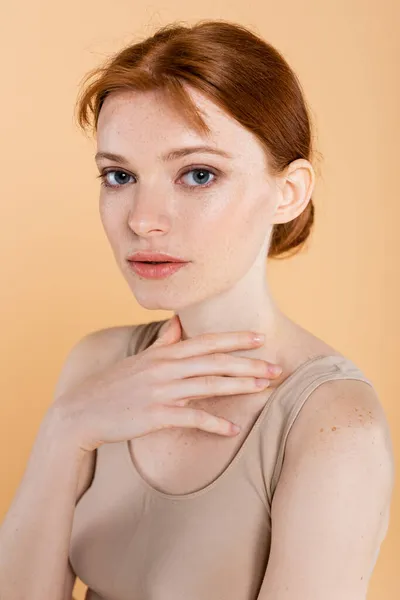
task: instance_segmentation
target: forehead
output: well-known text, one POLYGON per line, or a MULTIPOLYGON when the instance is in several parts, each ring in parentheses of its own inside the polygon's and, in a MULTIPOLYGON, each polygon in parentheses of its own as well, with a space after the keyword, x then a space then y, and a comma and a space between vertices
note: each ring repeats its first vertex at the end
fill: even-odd
POLYGON ((140 152, 154 150, 158 155, 172 147, 188 144, 205 143, 227 151, 234 155, 235 159, 240 159, 265 161, 264 152, 260 142, 254 135, 203 94, 192 88, 186 87, 196 105, 211 131, 209 135, 203 135, 191 128, 172 104, 171 105, 160 90, 141 92, 127 90, 115 92, 107 96, 101 109, 98 121, 97 134, 98 150, 125 153, 131 152, 140 156, 140 152))

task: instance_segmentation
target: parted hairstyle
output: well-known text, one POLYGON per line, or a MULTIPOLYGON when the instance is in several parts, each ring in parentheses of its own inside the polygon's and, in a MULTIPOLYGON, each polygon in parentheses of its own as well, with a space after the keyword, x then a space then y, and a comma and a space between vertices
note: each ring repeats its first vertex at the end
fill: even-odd
MULTIPOLYGON (((84 77, 75 108, 75 119, 84 132, 89 127, 96 133, 99 114, 104 100, 110 92, 125 90, 139 91, 162 90, 190 126, 201 134, 209 134, 210 130, 192 101, 183 84, 198 90, 256 136, 263 146, 270 171, 274 175, 278 175, 293 161, 300 158, 311 161, 313 152, 311 116, 298 78, 281 53, 255 33, 242 25, 224 20, 203 20, 191 26, 175 22, 159 28, 153 35, 126 47, 110 57, 99 67, 94 68, 84 77)), ((297 253, 303 246, 310 233, 314 220, 314 205, 311 197, 303 212, 290 222, 274 224, 267 257, 280 258, 297 253)))

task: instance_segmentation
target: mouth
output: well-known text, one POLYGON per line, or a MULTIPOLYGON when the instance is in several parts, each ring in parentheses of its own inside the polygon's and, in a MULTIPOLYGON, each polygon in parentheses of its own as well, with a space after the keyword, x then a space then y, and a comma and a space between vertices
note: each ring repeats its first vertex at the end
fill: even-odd
POLYGON ((158 264, 159 263, 172 263, 170 262, 177 263, 175 262, 183 263, 187 262, 183 257, 175 256, 165 252, 158 251, 152 250, 154 251, 137 251, 127 256, 127 260, 135 262, 141 262, 158 264))
POLYGON ((170 262, 162 261, 164 262, 148 261, 134 261, 130 260, 128 263, 131 269, 139 276, 148 279, 163 279, 172 275, 185 266, 189 264, 188 262, 170 262))

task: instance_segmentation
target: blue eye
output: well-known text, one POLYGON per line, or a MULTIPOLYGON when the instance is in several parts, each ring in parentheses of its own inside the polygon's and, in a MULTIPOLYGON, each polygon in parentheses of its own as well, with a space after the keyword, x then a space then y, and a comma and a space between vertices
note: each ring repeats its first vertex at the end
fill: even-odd
POLYGON ((107 177, 111 173, 115 174, 116 173, 126 178, 131 176, 124 172, 125 171, 117 170, 109 170, 107 171, 103 171, 99 176, 98 174, 97 178, 101 179, 101 185, 108 188, 112 188, 115 189, 123 186, 125 181, 126 184, 126 179, 124 180, 123 178, 123 183, 118 183, 117 181, 117 185, 113 185, 108 182, 107 177))
MULTIPOLYGON (((115 190, 125 186, 129 178, 133 176, 121 170, 109 169, 110 170, 105 170, 96 178, 101 179, 101 186, 115 190), (107 178, 112 173, 116 180, 116 184, 111 184, 107 178)), ((193 168, 184 172, 181 176, 182 177, 191 173, 197 173, 200 180, 197 185, 184 184, 184 186, 190 189, 209 187, 217 178, 217 174, 209 169, 208 168, 196 167, 198 168, 193 168), (209 175, 213 175, 213 179, 209 180, 208 181, 209 175), (207 181, 203 182, 205 178, 207 181)), ((197 176, 193 179, 196 181, 197 176)))
MULTIPOLYGON (((200 178, 199 176, 200 182, 200 187, 207 187, 211 183, 208 181, 204 182, 204 178, 208 179, 207 178, 208 175, 212 175, 216 177, 214 173, 207 169, 200 168, 196 168, 185 172, 183 175, 187 175, 190 173, 195 173, 200 174, 200 178)), ((199 187, 198 185, 190 185, 187 187, 199 187)), ((214 179, 210 181, 213 181, 215 180, 214 179)))

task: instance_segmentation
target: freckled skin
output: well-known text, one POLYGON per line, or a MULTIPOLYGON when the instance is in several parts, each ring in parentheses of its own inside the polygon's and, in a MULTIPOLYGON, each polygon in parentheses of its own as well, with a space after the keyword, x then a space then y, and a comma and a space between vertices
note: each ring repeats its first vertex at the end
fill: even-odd
MULTIPOLYGON (((261 142, 250 132, 198 91, 187 88, 203 115, 212 132, 208 139, 193 130, 159 92, 136 93, 131 91, 114 92, 107 97, 100 112, 97 134, 97 150, 121 154, 129 160, 129 167, 107 159, 98 163, 99 169, 112 169, 124 171, 127 176, 118 190, 101 187, 99 206, 101 220, 117 262, 139 304, 151 310, 172 310, 180 316, 183 340, 207 332, 240 331, 258 331, 266 334, 266 346, 252 350, 239 351, 239 355, 249 355, 285 365, 289 371, 303 360, 310 345, 324 343, 283 314, 272 297, 266 277, 266 261, 273 224, 291 221, 303 211, 311 198, 315 178, 313 168, 308 160, 294 160, 280 176, 272 175, 261 142), (134 250, 163 250, 191 262, 170 277, 162 280, 146 280, 133 273, 126 261, 126 256, 134 250), (198 153, 169 162, 163 162, 159 157, 167 151, 201 143, 220 148, 233 154, 232 160, 211 154, 198 153), (208 168, 207 187, 196 179, 196 172, 186 172, 195 168, 208 168)), ((106 178, 114 186, 121 182, 114 173, 106 178)))

